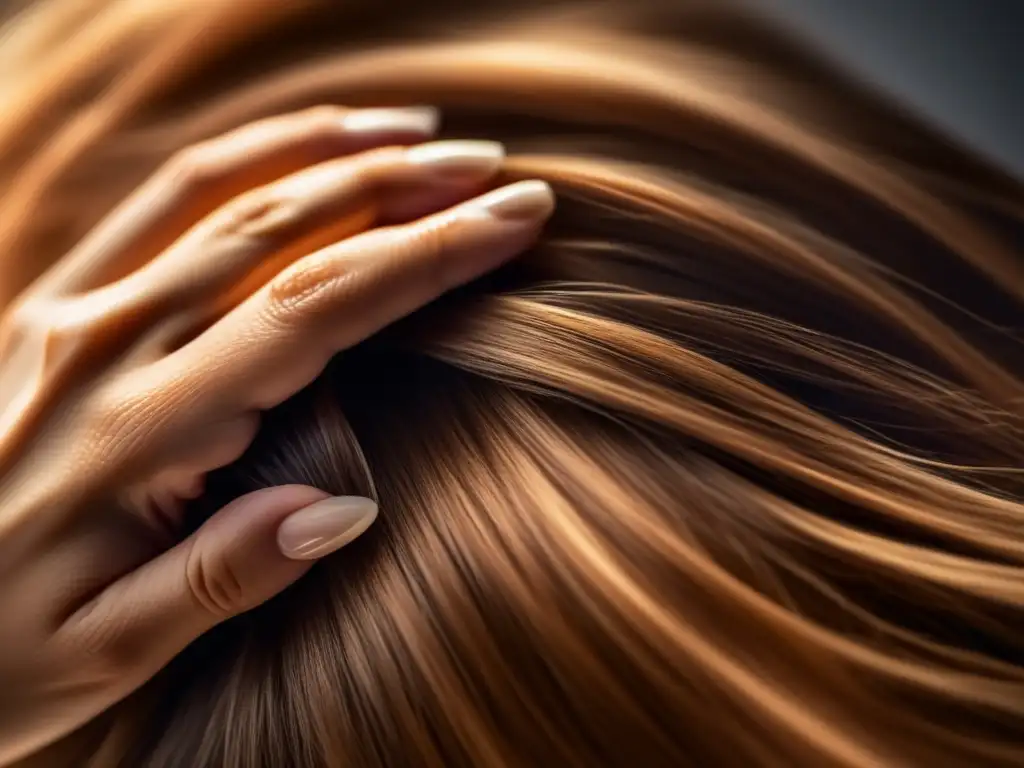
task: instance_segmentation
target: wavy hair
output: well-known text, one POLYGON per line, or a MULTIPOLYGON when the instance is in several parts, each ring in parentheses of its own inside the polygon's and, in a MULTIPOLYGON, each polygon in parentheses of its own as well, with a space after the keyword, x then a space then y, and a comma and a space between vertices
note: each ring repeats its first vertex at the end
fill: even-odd
POLYGON ((798 46, 763 21, 705 2, 437 1, 69 0, 33 4, 7 22, 0 81, 0 303, 8 301, 174 151, 259 117, 325 102, 357 106, 429 103, 444 109, 446 136, 502 139, 510 149, 507 178, 543 178, 555 186, 561 206, 540 244, 520 260, 340 355, 314 385, 268 415, 257 441, 241 460, 211 476, 190 525, 235 496, 270 484, 299 483, 380 500, 379 525, 273 601, 204 637, 132 698, 43 757, 45 764, 116 768, 279 768, 507 766, 954 768, 1024 765, 1024 388, 1022 186, 798 46))

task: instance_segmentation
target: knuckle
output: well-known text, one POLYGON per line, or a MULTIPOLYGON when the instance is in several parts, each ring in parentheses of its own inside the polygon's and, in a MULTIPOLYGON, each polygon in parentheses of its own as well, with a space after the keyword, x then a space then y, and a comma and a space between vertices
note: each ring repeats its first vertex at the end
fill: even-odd
POLYGON ((225 206, 215 220, 212 236, 219 239, 268 240, 276 241, 291 236, 305 218, 304 205, 297 199, 280 193, 271 186, 251 191, 236 198, 225 206))
POLYGON ((188 595, 194 604, 217 621, 223 620, 247 608, 246 590, 231 563, 229 558, 213 556, 203 547, 195 544, 191 547, 186 561, 185 578, 188 595))
POLYGON ((96 322, 84 321, 72 322, 67 319, 76 317, 70 302, 53 299, 27 299, 19 302, 5 314, 0 331, 8 350, 21 350, 32 349, 41 366, 39 372, 45 380, 49 375, 61 372, 67 373, 66 368, 84 355, 98 330, 96 322))
POLYGON ((278 276, 270 285, 268 296, 268 312, 272 320, 279 324, 293 324, 307 313, 311 304, 316 303, 326 293, 334 289, 339 282, 343 282, 351 273, 350 267, 342 260, 324 258, 309 264, 299 264, 278 276))
POLYGON ((41 311, 38 301, 27 299, 22 299, 17 301, 9 307, 0 320, 0 336, 9 340, 20 340, 35 334, 41 318, 49 317, 49 313, 41 311))
POLYGON ((343 303, 350 298, 354 298, 387 271, 397 253, 408 248, 408 235, 406 227, 381 227, 362 237, 344 244, 341 248, 325 250, 314 256, 298 262, 277 276, 268 286, 268 302, 270 319, 278 324, 293 326, 299 322, 307 323, 325 310, 343 303))
POLYGON ((20 330, 30 330, 52 326, 53 319, 56 315, 53 301, 39 298, 23 298, 18 300, 8 308, 4 316, 4 326, 20 330))
POLYGON ((379 296, 386 285, 414 281, 437 293, 444 292, 459 282, 451 254, 459 236, 458 222, 444 217, 411 225, 381 228, 374 231, 370 240, 363 242, 357 255, 348 250, 335 254, 323 253, 318 258, 298 263, 275 278, 268 286, 268 312, 271 321, 280 326, 292 327, 299 323, 308 323, 331 307, 336 307, 349 300, 356 301, 360 294, 379 296))
POLYGON ((32 383, 18 391, 29 396, 18 405, 19 409, 46 408, 50 416, 58 414, 62 424, 73 437, 66 443, 69 455, 88 460, 101 472, 114 472, 124 468, 126 462, 139 452, 141 439, 157 430, 164 415, 162 397, 153 397, 125 384, 124 376, 107 368, 106 357, 110 350, 109 317, 95 317, 75 309, 72 301, 25 301, 5 317, 4 344, 0 353, 0 362, 13 358, 32 362, 32 383), (89 386, 80 386, 85 379, 89 386))
POLYGON ((175 185, 187 189, 192 189, 203 186, 209 182, 212 170, 209 145, 203 141, 181 150, 170 159, 165 166, 165 172, 175 185))

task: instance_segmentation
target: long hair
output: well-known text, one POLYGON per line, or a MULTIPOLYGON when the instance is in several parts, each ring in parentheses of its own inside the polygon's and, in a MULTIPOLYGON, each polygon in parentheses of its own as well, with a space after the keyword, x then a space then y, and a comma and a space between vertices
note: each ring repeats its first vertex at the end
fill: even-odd
POLYGON ((556 188, 560 207, 539 245, 521 259, 338 357, 314 385, 268 415, 257 441, 239 462, 214 474, 189 516, 192 527, 233 497, 270 484, 297 483, 379 499, 378 526, 274 600, 197 641, 159 677, 44 759, 97 768, 399 768, 403 766, 728 766, 942 768, 1024 765, 1024 371, 1022 186, 759 22, 713 3, 504 1, 364 2, 71 0, 36 4, 8 21, 0 87, 0 304, 11 299, 174 151, 262 116, 326 102, 360 106, 430 103, 443 108, 446 136, 502 139, 510 149, 506 178, 544 178, 556 188))

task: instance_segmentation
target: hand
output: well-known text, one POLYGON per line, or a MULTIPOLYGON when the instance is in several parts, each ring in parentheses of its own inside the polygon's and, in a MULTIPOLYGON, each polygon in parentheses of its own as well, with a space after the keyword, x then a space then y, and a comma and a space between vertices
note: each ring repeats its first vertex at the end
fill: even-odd
POLYGON ((444 142, 402 146, 427 139, 434 123, 430 111, 319 109, 260 122, 182 152, 10 308, 0 327, 0 766, 61 738, 137 688, 203 631, 271 597, 306 572, 312 560, 336 549, 363 531, 377 514, 370 499, 333 499, 312 487, 269 488, 234 501, 183 542, 174 535, 183 502, 201 494, 205 474, 238 458, 254 437, 261 412, 281 402, 315 379, 333 355, 452 288, 493 268, 530 246, 553 207, 552 191, 541 182, 523 182, 484 194, 502 162, 501 146, 485 142, 444 142))

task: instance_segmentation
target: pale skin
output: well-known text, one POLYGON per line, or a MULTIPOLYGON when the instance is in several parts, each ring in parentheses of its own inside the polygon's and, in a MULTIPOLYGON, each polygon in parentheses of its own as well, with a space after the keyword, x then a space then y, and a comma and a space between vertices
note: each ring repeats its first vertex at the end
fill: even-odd
POLYGON ((433 110, 349 110, 325 107, 262 121, 181 152, 11 306, 0 323, 0 767, 29 755, 65 736, 141 686, 193 640, 219 623, 262 603, 302 576, 316 559, 335 551, 367 529, 378 512, 371 499, 332 498, 316 488, 291 486, 267 489, 233 501, 184 541, 174 531, 184 504, 202 493, 205 474, 238 458, 254 438, 261 414, 313 382, 332 356, 446 292, 513 258, 532 244, 555 206, 550 188, 538 181, 492 188, 503 157, 500 146, 485 142, 429 142, 437 122, 433 110))

